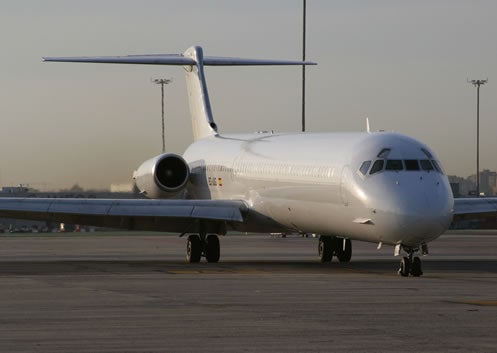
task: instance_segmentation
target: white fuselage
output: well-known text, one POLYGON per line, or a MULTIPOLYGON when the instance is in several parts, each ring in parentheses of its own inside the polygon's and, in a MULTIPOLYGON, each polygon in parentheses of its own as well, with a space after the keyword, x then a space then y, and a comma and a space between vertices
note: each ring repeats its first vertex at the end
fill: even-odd
POLYGON ((452 220, 453 200, 449 184, 433 152, 425 145, 402 134, 380 132, 376 133, 304 133, 278 134, 268 133, 209 137, 196 141, 186 150, 184 157, 190 166, 191 176, 187 189, 189 197, 197 199, 217 199, 244 200, 250 208, 249 216, 254 221, 231 227, 238 230, 260 232, 277 231, 290 231, 340 236, 359 240, 417 247, 434 239, 446 230, 452 220), (376 160, 384 160, 383 169, 371 174, 372 166, 376 160), (406 170, 406 163, 417 161, 420 170, 406 170), (365 161, 371 161, 369 168, 364 172, 359 171, 365 161), (402 169, 390 167, 396 162, 401 164, 402 169), (434 166, 433 169, 420 167, 422 163, 434 166), (389 160, 389 166, 387 171, 385 166, 389 160))

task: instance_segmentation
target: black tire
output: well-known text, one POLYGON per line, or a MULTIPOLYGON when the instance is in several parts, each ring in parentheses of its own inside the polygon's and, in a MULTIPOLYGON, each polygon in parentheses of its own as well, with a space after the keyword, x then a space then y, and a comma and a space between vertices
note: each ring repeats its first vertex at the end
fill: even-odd
POLYGON ((421 261, 419 257, 414 257, 413 261, 412 262, 410 272, 412 276, 417 277, 421 276, 423 274, 422 269, 421 261))
POLYGON ((401 276, 405 277, 409 276, 410 270, 410 262, 408 257, 403 257, 400 263, 400 267, 398 272, 401 276))
POLYGON ((343 239, 338 238, 340 240, 340 246, 337 247, 337 257, 340 262, 350 262, 352 254, 352 244, 350 239, 343 239), (345 249, 344 246, 344 242, 345 244, 345 249))
POLYGON ((343 245, 342 244, 342 238, 339 238, 335 236, 331 236, 330 238, 330 242, 332 253, 333 254, 331 255, 338 256, 339 253, 343 245))
POLYGON ((220 244, 218 236, 214 234, 211 234, 207 236, 206 240, 205 253, 205 257, 208 263, 209 262, 218 262, 220 257, 220 244))
POLYGON ((196 263, 200 262, 201 257, 202 253, 202 246, 201 241, 199 236, 195 234, 191 234, 193 235, 189 235, 187 242, 187 252, 186 256, 187 262, 192 263, 196 263))
POLYGON ((318 250, 320 261, 321 263, 330 262, 332 259, 333 253, 332 244, 332 240, 330 236, 320 236, 319 241, 318 250))

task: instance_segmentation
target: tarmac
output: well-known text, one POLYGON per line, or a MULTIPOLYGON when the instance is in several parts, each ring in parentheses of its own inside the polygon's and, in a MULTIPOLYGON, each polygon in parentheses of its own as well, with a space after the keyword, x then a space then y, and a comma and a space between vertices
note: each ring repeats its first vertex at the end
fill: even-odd
POLYGON ((391 246, 376 250, 376 244, 353 242, 354 251, 351 263, 320 264, 317 260, 317 239, 295 237, 279 238, 268 236, 241 235, 221 237, 221 263, 185 264, 186 239, 147 233, 136 233, 44 235, 0 235, 0 352, 361 352, 497 352, 497 233, 448 233, 430 244, 430 255, 423 258, 423 277, 407 278, 396 275, 400 258, 395 258, 391 246))

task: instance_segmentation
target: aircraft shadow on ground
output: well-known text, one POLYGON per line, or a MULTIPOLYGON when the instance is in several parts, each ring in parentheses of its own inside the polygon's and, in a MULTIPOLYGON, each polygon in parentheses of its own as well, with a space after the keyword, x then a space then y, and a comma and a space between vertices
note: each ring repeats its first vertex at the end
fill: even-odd
MULTIPOLYGON (((269 274, 286 273, 303 274, 307 273, 328 275, 344 273, 353 274, 367 273, 384 274, 392 274, 398 266, 398 260, 370 260, 354 261, 350 263, 340 263, 322 264, 317 262, 307 261, 231 261, 216 263, 206 263, 188 264, 181 261, 137 260, 70 260, 36 261, 0 261, 0 276, 36 275, 86 275, 90 274, 101 275, 121 275, 137 273, 192 274, 269 274)), ((423 269, 425 273, 456 273, 461 272, 484 273, 497 273, 497 260, 432 260, 423 262, 423 269)))

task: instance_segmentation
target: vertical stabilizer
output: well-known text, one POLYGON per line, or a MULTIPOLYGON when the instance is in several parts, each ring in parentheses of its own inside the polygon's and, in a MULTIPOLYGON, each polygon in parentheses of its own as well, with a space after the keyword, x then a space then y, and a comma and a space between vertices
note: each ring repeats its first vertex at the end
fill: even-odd
POLYGON ((187 87, 192 122, 193 136, 195 141, 206 137, 213 136, 218 134, 216 125, 213 118, 204 72, 203 52, 201 47, 195 46, 196 47, 191 47, 184 52, 183 56, 194 60, 196 65, 185 66, 187 87))

